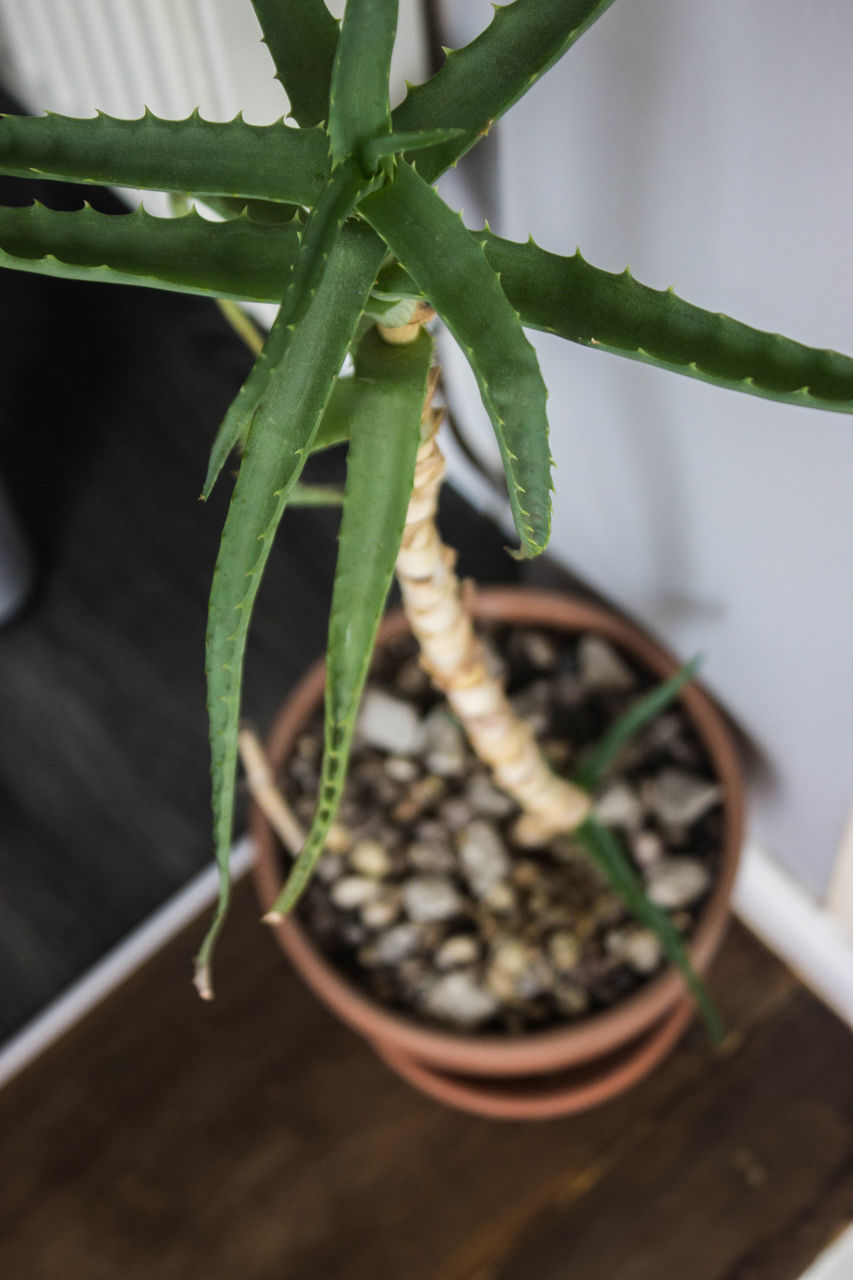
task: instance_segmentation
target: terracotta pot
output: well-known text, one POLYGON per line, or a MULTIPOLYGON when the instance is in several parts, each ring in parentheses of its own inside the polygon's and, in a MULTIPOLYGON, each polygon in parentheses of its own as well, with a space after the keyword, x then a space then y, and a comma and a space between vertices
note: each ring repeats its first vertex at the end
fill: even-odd
MULTIPOLYGON (((433 1096, 478 1114, 520 1118, 556 1116, 583 1109, 610 1098, 647 1073, 674 1045, 690 1018, 691 1006, 685 1001, 683 981, 674 969, 665 969, 615 1006, 576 1023, 522 1035, 476 1034, 439 1030, 385 1008, 353 984, 322 955, 297 919, 290 917, 274 928, 285 952, 315 993, 348 1025, 366 1037, 384 1060, 412 1083, 433 1096)), ((743 787, 737 757, 722 718, 701 690, 692 684, 681 693, 681 702, 710 758, 723 789, 724 833, 718 879, 690 939, 690 955, 698 972, 704 972, 722 941, 741 843, 743 822, 743 787)), ((550 593, 494 588, 477 594, 473 609, 480 620, 550 628, 566 632, 593 631, 613 641, 654 676, 666 679, 680 666, 673 657, 622 618, 582 601, 550 593)), ((321 706, 326 671, 322 660, 309 671, 279 714, 268 741, 269 756, 276 768, 285 760, 300 730, 321 706)), ((280 891, 282 880, 278 841, 255 806, 249 821, 256 848, 255 879, 262 906, 266 911, 280 891)), ((401 612, 384 620, 377 640, 380 646, 404 634, 409 627, 401 612)))

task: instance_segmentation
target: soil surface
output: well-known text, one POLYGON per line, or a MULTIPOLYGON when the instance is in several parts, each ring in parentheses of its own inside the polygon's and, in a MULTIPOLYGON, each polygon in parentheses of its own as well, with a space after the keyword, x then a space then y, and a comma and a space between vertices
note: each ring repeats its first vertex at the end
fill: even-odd
MULTIPOLYGON (((517 805, 492 785, 487 771, 471 752, 460 726, 419 666, 413 640, 406 637, 377 656, 362 707, 344 798, 323 858, 300 906, 300 917, 329 958, 369 994, 391 1007, 436 1025, 459 1029, 518 1033, 576 1020, 607 1007, 645 982, 662 964, 661 948, 655 935, 634 921, 571 837, 560 837, 536 850, 515 846, 512 835, 517 805)), ((648 725, 623 751, 596 796, 596 814, 617 833, 654 899, 688 936, 715 879, 722 840, 721 794, 700 741, 677 703, 648 725)), ((656 683, 624 653, 596 635, 503 626, 483 631, 492 661, 506 676, 509 695, 520 714, 527 719, 556 771, 569 776, 615 718, 656 683)), ((321 716, 302 732, 280 782, 302 822, 313 817, 322 748, 321 716)))

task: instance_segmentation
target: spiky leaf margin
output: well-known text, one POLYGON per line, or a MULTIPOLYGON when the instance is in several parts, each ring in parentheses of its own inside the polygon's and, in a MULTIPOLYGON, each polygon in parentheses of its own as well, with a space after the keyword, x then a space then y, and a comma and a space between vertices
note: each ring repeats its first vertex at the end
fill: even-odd
POLYGON ((393 576, 411 494, 425 393, 432 354, 432 339, 423 329, 413 343, 396 347, 384 343, 374 329, 363 338, 356 359, 356 376, 365 390, 351 421, 346 483, 327 646, 325 745, 317 809, 308 838, 269 916, 274 920, 289 911, 300 896, 323 849, 342 794, 358 707, 369 666, 379 622, 393 576))
POLYGON ((480 245, 470 236, 461 220, 405 161, 397 166, 393 180, 361 204, 361 213, 379 233, 446 324, 469 361, 496 435, 505 469, 511 508, 524 555, 537 555, 547 544, 550 527, 551 460, 545 406, 547 395, 535 354, 480 245))

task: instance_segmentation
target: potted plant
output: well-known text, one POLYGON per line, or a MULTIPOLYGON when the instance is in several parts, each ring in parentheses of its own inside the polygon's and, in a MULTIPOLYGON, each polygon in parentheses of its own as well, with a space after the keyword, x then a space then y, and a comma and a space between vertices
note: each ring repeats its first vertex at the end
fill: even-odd
MULTIPOLYGON (((341 28, 320 0, 252 0, 297 124, 208 123, 196 114, 184 121, 44 118, 0 121, 0 170, 9 174, 157 189, 205 203, 223 219, 212 223, 193 209, 171 219, 28 208, 0 209, 0 265, 76 278, 136 283, 235 300, 280 301, 279 314, 216 436, 204 489, 206 496, 233 449, 242 454, 211 589, 207 653, 215 841, 221 876, 220 905, 197 961, 196 985, 209 996, 211 955, 226 912, 243 659, 252 606, 279 521, 311 452, 347 439, 348 460, 325 676, 314 672, 279 727, 274 756, 293 749, 325 686, 325 725, 315 813, 283 885, 268 833, 259 877, 268 913, 308 978, 412 1080, 463 1105, 510 1114, 543 1114, 596 1098, 596 1072, 615 1090, 659 1057, 684 1025, 677 974, 664 971, 624 1001, 628 1021, 617 1033, 618 1009, 513 1038, 424 1029, 353 992, 288 917, 333 838, 359 706, 394 567, 424 664, 513 808, 505 823, 518 847, 549 857, 561 841, 563 864, 578 867, 580 852, 598 867, 659 949, 681 973, 713 1026, 714 1014, 696 974, 718 941, 739 840, 740 797, 737 773, 720 721, 684 670, 620 622, 576 608, 572 618, 534 599, 521 614, 519 644, 547 646, 557 631, 574 636, 554 678, 571 677, 592 660, 580 648, 591 629, 610 635, 617 648, 598 649, 598 665, 609 666, 611 723, 568 763, 546 753, 523 710, 509 698, 472 626, 468 601, 432 520, 443 468, 435 437, 440 415, 433 407, 432 338, 426 326, 436 312, 468 357, 500 446, 521 556, 538 555, 548 542, 551 480, 544 387, 524 325, 752 394, 846 412, 853 408, 853 360, 756 330, 587 263, 467 228, 431 185, 610 7, 611 0, 518 0, 497 10, 488 28, 389 111, 388 72, 397 16, 397 0, 349 0, 341 28), (636 841, 629 856, 592 794, 637 734, 678 697, 693 727, 678 749, 709 757, 726 791, 714 838, 728 849, 715 888, 686 948, 679 928, 677 899, 644 887, 636 841), (545 1103, 541 1079, 487 1087, 453 1075, 553 1075, 545 1103), (664 681, 654 689, 632 670, 632 661, 664 681)), ((435 924, 422 903, 403 902, 410 923, 435 924)), ((504 597, 483 598, 482 615, 506 618, 504 597)), ((381 651, 393 652, 403 623, 388 622, 381 651)), ((564 971, 578 966, 564 937, 564 971)), ((291 841, 301 835, 284 806, 291 841)))

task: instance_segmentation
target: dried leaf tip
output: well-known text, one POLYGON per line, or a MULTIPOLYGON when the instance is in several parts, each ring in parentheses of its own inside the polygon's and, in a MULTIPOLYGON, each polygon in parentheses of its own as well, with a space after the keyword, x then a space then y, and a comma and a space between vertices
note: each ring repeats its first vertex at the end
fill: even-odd
POLYGON ((209 1001, 213 1000, 214 994, 211 977, 210 967, 208 961, 198 961, 197 959, 193 980, 193 984, 198 994, 202 1000, 209 1001))
POLYGON ((269 910, 262 918, 262 923, 272 926, 278 925, 284 921, 286 915, 282 912, 277 910, 269 910))

